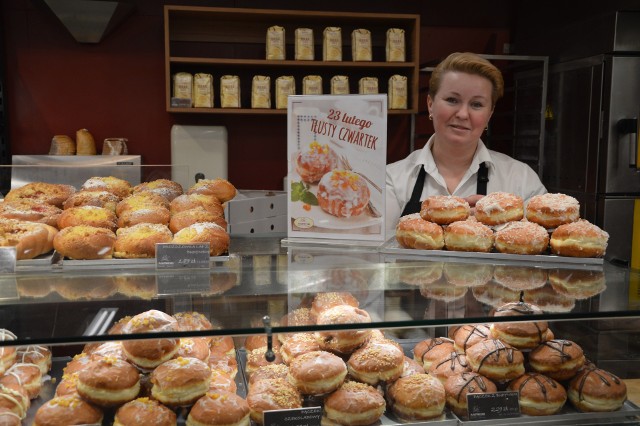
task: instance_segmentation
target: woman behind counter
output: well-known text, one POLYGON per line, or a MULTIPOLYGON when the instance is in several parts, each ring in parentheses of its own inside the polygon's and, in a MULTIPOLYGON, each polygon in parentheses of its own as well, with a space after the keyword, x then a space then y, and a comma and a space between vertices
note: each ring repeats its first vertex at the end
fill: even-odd
POLYGON ((482 133, 487 127, 497 101, 503 95, 504 84, 501 72, 490 62, 474 53, 452 53, 436 67, 431 76, 427 100, 429 119, 433 121, 435 131, 423 149, 415 151, 403 160, 387 165, 386 172, 386 220, 387 236, 392 236, 400 216, 420 211, 421 201, 432 195, 455 195, 466 199, 472 208, 483 195, 500 191, 513 193, 527 200, 535 195, 545 193, 546 189, 535 172, 528 165, 501 153, 487 149, 480 138, 482 133))

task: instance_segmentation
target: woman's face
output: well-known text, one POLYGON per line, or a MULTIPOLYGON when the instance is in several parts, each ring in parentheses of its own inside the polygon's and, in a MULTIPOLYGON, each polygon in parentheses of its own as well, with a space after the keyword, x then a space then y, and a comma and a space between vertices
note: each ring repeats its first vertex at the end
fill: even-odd
POLYGON ((486 127, 493 111, 492 104, 492 84, 487 78, 477 75, 453 71, 449 71, 442 76, 441 85, 434 98, 428 97, 428 108, 433 120, 434 128, 438 139, 446 142, 458 144, 475 144, 486 127))

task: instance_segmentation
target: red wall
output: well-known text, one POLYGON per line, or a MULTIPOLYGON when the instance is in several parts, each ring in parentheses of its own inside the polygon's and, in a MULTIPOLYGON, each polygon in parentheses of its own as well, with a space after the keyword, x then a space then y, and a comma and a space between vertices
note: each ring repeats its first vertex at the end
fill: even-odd
MULTIPOLYGON (((1 3, 2 7, 6 77, 5 104, 9 125, 10 153, 15 154, 47 154, 52 135, 65 134, 75 137, 76 129, 87 128, 95 136, 99 152, 105 137, 126 137, 129 141, 129 153, 142 155, 144 164, 170 164, 170 130, 173 123, 227 126, 229 141, 229 179, 238 187, 244 189, 281 189, 286 170, 286 116, 255 116, 170 114, 165 111, 165 88, 162 1, 135 0, 135 11, 98 44, 77 43, 43 2, 36 0, 15 0, 1 3)), ((468 50, 485 53, 502 53, 502 44, 509 40, 506 26, 497 28, 423 27, 421 33, 421 63, 438 60, 452 51, 468 50)), ((389 116, 388 161, 395 161, 409 154, 411 123, 409 116, 389 116)), ((376 3, 377 12, 384 10, 394 13, 428 13, 428 7, 416 0, 407 2, 401 11, 390 3, 376 3)), ((416 133, 427 135, 432 131, 424 113, 416 118, 416 133)), ((177 1, 172 3, 224 6, 234 6, 228 2, 200 2, 177 1)), ((294 0, 269 5, 275 8, 292 8, 301 7, 294 0)), ((421 94, 421 111, 426 109, 426 92, 421 94)), ((427 139, 416 140, 416 146, 421 147, 427 139)), ((337 1, 334 10, 346 10, 337 1)), ((362 10, 350 3, 347 7, 355 11, 362 10)), ((245 4, 241 7, 262 7, 255 4, 245 4)), ((420 83, 426 88, 426 74, 420 83)))

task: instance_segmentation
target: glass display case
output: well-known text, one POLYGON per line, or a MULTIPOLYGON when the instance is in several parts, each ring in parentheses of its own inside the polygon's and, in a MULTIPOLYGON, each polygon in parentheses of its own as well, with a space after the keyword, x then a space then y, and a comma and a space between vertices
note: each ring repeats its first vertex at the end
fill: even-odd
MULTIPOLYGON (((156 338, 181 338, 215 336, 233 336, 239 365, 238 394, 246 393, 246 377, 243 372, 246 361, 245 338, 256 335, 270 336, 271 348, 278 350, 278 336, 286 333, 362 329, 380 329, 387 338, 398 342, 408 357, 413 358, 413 348, 424 339, 448 336, 455 326, 470 324, 546 321, 555 338, 570 340, 581 347, 589 361, 623 379, 627 385, 628 399, 620 410, 604 413, 581 413, 568 402, 560 412, 551 417, 520 416, 516 418, 470 421, 456 416, 447 408, 444 415, 432 421, 447 424, 517 424, 553 420, 554 424, 596 423, 636 424, 640 422, 637 391, 640 319, 639 272, 604 262, 565 262, 553 256, 544 256, 529 260, 507 259, 479 259, 473 256, 430 256, 428 252, 416 254, 370 247, 295 244, 275 236, 232 238, 229 255, 213 258, 209 269, 160 270, 152 264, 114 260, 53 264, 48 260, 31 261, 15 273, 0 276, 0 326, 16 334, 16 339, 0 341, 0 347, 45 345, 51 348, 54 365, 40 397, 32 402, 30 415, 51 396, 67 362, 82 351, 85 343, 156 338), (283 320, 290 313, 302 308, 310 308, 316 295, 330 292, 348 292, 356 298, 372 321, 364 324, 298 325, 283 320), (211 321, 214 329, 138 334, 114 333, 113 326, 123 319, 149 310, 158 310, 171 315, 183 312, 200 312, 211 321), (525 314, 517 317, 493 316, 496 310, 507 303, 520 301, 540 306, 542 315, 525 314)), ((380 424, 404 424, 388 409, 380 424)), ((426 420, 410 424, 430 424, 426 420)))

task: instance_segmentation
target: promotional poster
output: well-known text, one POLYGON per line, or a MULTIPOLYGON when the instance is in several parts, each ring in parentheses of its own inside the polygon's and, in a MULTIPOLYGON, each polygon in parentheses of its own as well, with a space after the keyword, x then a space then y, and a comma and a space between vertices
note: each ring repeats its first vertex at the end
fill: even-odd
POLYGON ((323 95, 319 96, 289 96, 288 104, 288 237, 321 238, 344 240, 384 241, 385 175, 387 140, 387 95, 323 95))

